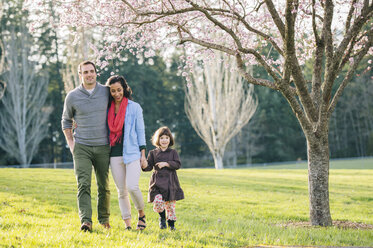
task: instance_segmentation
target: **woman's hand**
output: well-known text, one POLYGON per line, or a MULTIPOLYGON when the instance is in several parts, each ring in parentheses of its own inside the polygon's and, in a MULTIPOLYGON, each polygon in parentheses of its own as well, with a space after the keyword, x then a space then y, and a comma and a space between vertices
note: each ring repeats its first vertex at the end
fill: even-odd
POLYGON ((164 167, 169 167, 169 164, 166 162, 158 162, 157 164, 156 162, 156 167, 157 165, 159 169, 162 169, 164 167))
POLYGON ((141 168, 144 169, 149 166, 148 165, 146 158, 145 160, 145 157, 141 157, 140 160, 141 168))

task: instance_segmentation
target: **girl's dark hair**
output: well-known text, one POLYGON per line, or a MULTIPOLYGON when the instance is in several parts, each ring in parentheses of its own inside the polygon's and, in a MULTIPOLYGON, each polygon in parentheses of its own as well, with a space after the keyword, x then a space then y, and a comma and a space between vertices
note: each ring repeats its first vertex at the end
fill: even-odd
MULTIPOLYGON (((123 88, 123 96, 131 100, 132 100, 132 91, 128 84, 123 76, 116 75, 109 77, 106 83, 106 86, 109 86, 118 82, 120 83, 123 88)), ((109 104, 115 99, 109 93, 109 95, 109 104)))
POLYGON ((169 146, 173 146, 174 144, 174 139, 172 134, 170 130, 167 126, 162 126, 164 127, 161 127, 157 130, 156 131, 153 135, 151 141, 152 139, 152 144, 157 147, 160 147, 160 143, 159 142, 160 138, 162 135, 166 135, 169 136, 170 140, 169 146))

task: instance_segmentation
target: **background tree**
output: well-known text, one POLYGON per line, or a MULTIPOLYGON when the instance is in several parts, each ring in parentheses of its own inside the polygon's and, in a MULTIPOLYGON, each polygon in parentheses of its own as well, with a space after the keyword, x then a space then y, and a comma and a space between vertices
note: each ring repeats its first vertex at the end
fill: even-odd
MULTIPOLYGON (((373 136, 373 103, 371 99, 373 99, 373 95, 372 72, 360 70, 361 76, 355 76, 355 78, 346 89, 335 111, 331 117, 330 126, 331 154, 335 157, 367 156, 373 153, 373 151, 369 146, 369 141, 373 136)), ((367 60, 365 64, 370 64, 367 60)))
MULTIPOLYGON (((0 41, 0 75, 2 74, 3 70, 5 57, 4 54, 4 49, 1 39, 0 41)), ((6 83, 0 80, 0 99, 2 98, 6 87, 6 83)), ((0 8, 1 10, 1 5, 0 8)))
POLYGON ((66 63, 63 70, 63 77, 65 92, 67 93, 75 88, 80 84, 78 72, 78 66, 82 61, 90 59, 89 57, 90 51, 89 44, 94 43, 94 40, 90 31, 85 30, 84 27, 79 27, 77 28, 71 28, 71 31, 68 36, 68 40, 65 43, 66 47, 65 49, 66 63))
MULTIPOLYGON (((280 92, 289 103, 302 129, 307 141, 309 177, 310 218, 313 225, 331 225, 329 201, 329 144, 328 135, 330 118, 344 89, 352 77, 361 60, 368 52, 372 53, 373 33, 372 24, 373 0, 335 1, 329 0, 313 2, 292 0, 274 2, 270 0, 260 1, 208 1, 198 2, 190 0, 169 1, 165 0, 149 4, 145 1, 116 1, 109 5, 103 2, 93 6, 87 1, 65 3, 61 11, 65 14, 62 23, 69 25, 89 25, 106 27, 107 37, 117 34, 117 42, 123 43, 122 49, 141 46, 157 46, 177 40, 191 49, 190 42, 206 48, 219 50, 236 57, 239 70, 249 83, 264 86, 280 92), (271 76, 271 81, 253 77, 245 70, 245 66, 256 62, 264 67, 267 73, 271 76), (311 82, 306 80, 303 70, 303 63, 308 60, 312 61, 313 67, 311 82), (261 53, 261 47, 269 44, 280 56, 278 60, 261 53), (346 67, 347 73, 342 82, 336 86, 336 78, 346 67), (221 33, 220 39, 214 39, 211 34, 221 33), (78 17, 84 16, 84 23, 78 17), (333 86, 338 87, 334 92, 333 86), (162 28, 165 32, 158 32, 162 28)), ((38 0, 34 0, 29 3, 39 9, 38 0)), ((113 53, 112 46, 108 46, 104 52, 113 53)))
POLYGON ((2 100, 3 106, 0 116, 0 147, 16 159, 23 165, 29 165, 34 155, 37 151, 39 143, 47 135, 47 122, 50 109, 44 106, 46 99, 48 82, 47 78, 37 76, 36 67, 36 63, 29 60, 31 44, 29 35, 25 29, 21 29, 22 32, 11 31, 8 39, 4 39, 4 47, 6 51, 5 59, 6 65, 6 71, 3 76, 8 85, 7 90, 2 100))
POLYGON ((229 57, 221 53, 216 53, 215 59, 209 62, 204 64, 203 71, 196 68, 193 72, 193 79, 186 91, 186 105, 185 109, 188 117, 197 134, 202 138, 209 148, 213 157, 216 169, 223 169, 223 158, 226 145, 249 121, 252 116, 255 112, 257 106, 257 102, 253 97, 253 86, 245 87, 246 84, 238 72, 234 70, 236 66, 229 57))
MULTIPOLYGON (((188 119, 184 111, 184 99, 185 95, 184 91, 183 78, 177 75, 177 62, 176 57, 172 58, 167 64, 159 54, 147 58, 142 54, 135 55, 128 51, 121 51, 118 58, 113 58, 108 65, 99 72, 100 75, 98 80, 103 83, 113 74, 123 75, 126 79, 133 91, 133 95, 134 101, 138 102, 142 106, 146 130, 147 149, 153 149, 150 141, 152 134, 161 126, 165 125, 170 127, 175 136, 175 145, 180 152, 180 156, 187 161, 193 160, 191 156, 200 156, 204 154, 207 149, 206 145, 199 139, 188 119)), ((185 166, 197 166, 204 163, 199 164, 189 163, 185 166)))
MULTIPOLYGON (((4 50, 1 38, 0 41, 0 76, 2 73, 4 62, 4 50)), ((4 93, 6 87, 6 83, 0 80, 0 99, 1 99, 4 93)), ((3 5, 1 0, 0 2, 0 20, 2 19, 3 13, 3 5)))

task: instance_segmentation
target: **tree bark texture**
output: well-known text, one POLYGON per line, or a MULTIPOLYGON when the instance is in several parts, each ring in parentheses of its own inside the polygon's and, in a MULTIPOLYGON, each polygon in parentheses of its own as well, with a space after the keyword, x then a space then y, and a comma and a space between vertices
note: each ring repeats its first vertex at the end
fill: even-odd
POLYGON ((314 137, 307 137, 308 168, 308 179, 310 220, 312 225, 327 226, 331 225, 332 223, 329 204, 329 155, 328 134, 326 131, 320 138, 314 137))
POLYGON ((311 138, 307 138, 308 168, 308 187, 310 206, 310 220, 312 225, 326 226, 330 226, 332 223, 330 212, 329 201, 329 154, 328 133, 324 133, 320 138, 313 137, 311 138))

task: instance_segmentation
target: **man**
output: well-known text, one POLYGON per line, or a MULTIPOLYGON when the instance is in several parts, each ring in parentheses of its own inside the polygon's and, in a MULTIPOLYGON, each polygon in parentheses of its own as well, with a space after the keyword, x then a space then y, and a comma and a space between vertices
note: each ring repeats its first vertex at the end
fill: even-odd
POLYGON ((108 175, 109 171, 109 159, 110 150, 108 138, 107 121, 107 110, 109 94, 109 88, 96 82, 97 76, 95 64, 89 61, 84 61, 78 66, 79 77, 81 82, 80 86, 68 93, 65 100, 62 118, 62 128, 69 147, 73 156, 74 168, 78 186, 78 190, 77 199, 81 224, 81 231, 92 231, 91 183, 92 165, 95 172, 98 189, 98 200, 97 204, 98 214, 98 222, 106 228, 110 228, 109 219, 110 196, 108 175), (73 120, 75 121, 76 127, 73 135, 73 120))

